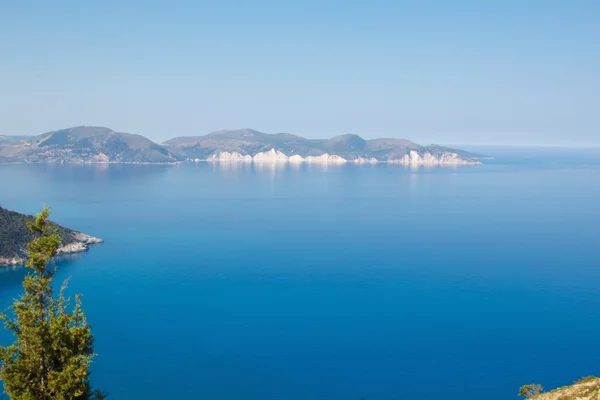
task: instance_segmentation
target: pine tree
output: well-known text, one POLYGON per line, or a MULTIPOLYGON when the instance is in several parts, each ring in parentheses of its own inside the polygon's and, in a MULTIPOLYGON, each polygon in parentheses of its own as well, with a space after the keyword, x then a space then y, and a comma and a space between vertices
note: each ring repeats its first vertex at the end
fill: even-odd
POLYGON ((519 396, 523 396, 527 399, 536 396, 541 393, 542 393, 543 389, 542 385, 536 384, 528 384, 521 387, 518 394, 519 396))
POLYGON ((69 301, 64 295, 67 280, 63 285, 57 298, 55 299, 52 286, 55 270, 49 266, 50 259, 57 254, 61 241, 57 232, 51 228, 48 219, 50 212, 47 207, 27 225, 37 236, 27 245, 28 259, 26 265, 31 271, 23 281, 24 294, 11 306, 12 318, 6 314, 0 314, 6 328, 14 333, 16 340, 10 347, 0 347, 0 378, 4 384, 5 393, 13 400, 80 399, 103 399, 106 394, 91 389, 89 368, 93 357, 93 336, 82 309, 80 295, 76 296, 74 306, 70 312, 69 301))

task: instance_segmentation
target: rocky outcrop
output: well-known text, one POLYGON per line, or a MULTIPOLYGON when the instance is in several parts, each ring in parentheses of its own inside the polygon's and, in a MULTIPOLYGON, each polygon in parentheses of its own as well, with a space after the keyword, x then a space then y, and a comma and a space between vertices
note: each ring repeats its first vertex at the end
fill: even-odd
POLYGON ((293 155, 288 158, 288 162, 297 164, 302 163, 305 161, 304 157, 303 157, 299 155, 293 155))
POLYGON ((94 244, 98 244, 103 242, 103 240, 80 232, 73 232, 74 241, 70 243, 66 244, 62 246, 58 249, 58 254, 63 254, 80 252, 87 251, 90 245, 94 244))
POLYGON ((369 158, 363 157, 359 157, 355 159, 352 161, 356 164, 375 164, 379 162, 380 161, 373 157, 369 158))
POLYGON ((265 152, 260 152, 256 154, 252 157, 252 161, 257 162, 287 162, 289 157, 282 152, 273 148, 269 151, 265 152))
MULTIPOLYGON (((237 152, 220 152, 212 155, 206 161, 212 161, 229 162, 236 161, 252 162, 252 156, 247 155, 243 155, 237 152)), ((194 161, 201 161, 199 158, 194 161)))
MULTIPOLYGON (((74 253, 83 252, 89 250, 90 245, 102 243, 103 239, 96 238, 80 232, 73 231, 73 235, 74 241, 63 245, 57 250, 57 255, 74 253)), ((26 256, 15 256, 13 257, 0 257, 0 266, 12 266, 25 264, 26 260, 26 256)))
POLYGON ((265 152, 259 152, 253 156, 240 154, 236 152, 231 153, 227 152, 222 152, 211 155, 206 161, 230 162, 235 161, 262 163, 287 163, 287 162, 296 164, 301 163, 326 164, 342 164, 348 161, 337 155, 327 153, 317 156, 310 156, 304 157, 297 155, 288 156, 279 150, 273 149, 265 152))
POLYGON ((0 267, 5 266, 10 266, 21 265, 25 263, 24 259, 20 257, 10 257, 12 258, 4 257, 0 257, 0 267))
MULTIPOLYGON (((297 154, 289 156, 279 150, 274 148, 268 151, 256 153, 253 156, 248 154, 245 155, 238 152, 220 152, 212 154, 206 161, 225 162, 284 163, 301 164, 299 163, 320 164, 343 164, 348 162, 352 162, 356 164, 372 164, 383 162, 406 165, 462 165, 479 164, 479 161, 461 157, 459 154, 451 152, 445 152, 438 154, 427 152, 422 153, 412 150, 399 159, 385 160, 379 160, 374 157, 358 157, 348 160, 338 155, 326 153, 316 156, 309 156, 303 157, 297 154)), ((202 161, 199 159, 192 160, 196 162, 202 161)))
POLYGON ((337 155, 333 154, 329 154, 325 153, 325 154, 318 156, 309 156, 305 158, 305 162, 309 163, 320 164, 343 164, 347 162, 347 160, 337 155))
POLYGON ((469 165, 480 164, 480 162, 475 160, 463 158, 456 153, 448 152, 444 152, 438 155, 433 154, 429 152, 425 152, 422 154, 412 149, 408 154, 404 155, 401 159, 388 160, 389 163, 408 165, 469 165))

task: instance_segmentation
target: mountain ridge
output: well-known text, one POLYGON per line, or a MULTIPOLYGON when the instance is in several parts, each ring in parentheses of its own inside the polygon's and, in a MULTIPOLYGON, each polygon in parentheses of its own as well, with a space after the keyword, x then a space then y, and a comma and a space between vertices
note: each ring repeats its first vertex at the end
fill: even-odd
POLYGON ((335 156, 346 161, 375 160, 379 162, 432 163, 444 164, 450 159, 452 164, 468 164, 477 163, 478 155, 457 149, 452 149, 437 145, 423 146, 406 139, 396 138, 365 139, 355 134, 344 134, 325 139, 310 139, 284 132, 271 134, 248 128, 232 130, 218 130, 205 135, 175 137, 159 144, 141 135, 118 132, 106 127, 88 126, 78 126, 44 133, 34 136, 0 136, 0 162, 57 163, 173 163, 192 160, 196 161, 229 159, 248 159, 258 155, 263 162, 269 159, 267 153, 274 150, 288 157, 296 156, 295 161, 308 158, 335 156))

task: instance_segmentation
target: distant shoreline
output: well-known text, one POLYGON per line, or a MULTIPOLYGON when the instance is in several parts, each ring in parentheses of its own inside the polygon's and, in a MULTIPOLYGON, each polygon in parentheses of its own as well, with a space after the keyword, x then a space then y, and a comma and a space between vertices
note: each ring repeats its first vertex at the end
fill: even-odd
POLYGON ((302 164, 313 165, 343 165, 348 164, 352 165, 379 164, 386 164, 406 166, 414 165, 425 166, 460 166, 479 165, 483 164, 480 160, 493 160, 495 157, 479 157, 471 161, 463 163, 439 163, 413 162, 406 163, 399 160, 382 160, 358 162, 354 160, 346 160, 343 162, 297 162, 286 160, 254 160, 248 161, 240 159, 236 160, 204 159, 190 159, 172 162, 151 162, 109 161, 105 162, 95 161, 62 161, 58 162, 54 161, 24 161, 4 162, 0 161, 0 165, 91 165, 173 165, 203 163, 214 163, 261 164, 287 164, 298 165, 302 164))
POLYGON ((473 164, 480 155, 457 149, 434 144, 422 145, 403 138, 384 138, 366 139, 354 134, 345 134, 323 139, 309 139, 289 133, 270 134, 247 128, 242 129, 217 131, 205 135, 176 137, 159 144, 141 135, 117 132, 105 127, 93 126, 78 126, 44 133, 34 136, 4 136, 0 142, 0 159, 8 162, 43 163, 88 163, 175 164, 189 160, 213 160, 217 158, 251 158, 255 161, 266 161, 286 159, 295 163, 305 162, 318 163, 326 161, 330 163, 353 162, 357 163, 388 162, 407 164, 473 164))

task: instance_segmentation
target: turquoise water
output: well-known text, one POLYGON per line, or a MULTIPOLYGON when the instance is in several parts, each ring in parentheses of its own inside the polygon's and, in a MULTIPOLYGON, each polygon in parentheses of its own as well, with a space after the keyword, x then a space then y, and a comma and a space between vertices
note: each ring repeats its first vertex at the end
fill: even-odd
MULTIPOLYGON (((22 212, 36 213, 44 203, 52 206, 55 221, 106 240, 88 252, 59 262, 59 280, 71 276, 70 291, 84 293, 84 305, 96 337, 95 385, 108 389, 114 399, 195 399, 304 400, 469 399, 484 396, 487 400, 514 399, 519 385, 534 382, 549 388, 569 383, 585 375, 600 374, 600 151, 495 148, 484 151, 498 157, 482 166, 412 170, 398 166, 285 167, 212 165, 208 164, 167 166, 145 165, 79 166, 55 165, 0 165, 0 205, 22 212)), ((0 271, 0 308, 6 308, 20 291, 23 269, 0 271)), ((0 342, 7 343, 11 336, 0 332, 0 342)))

